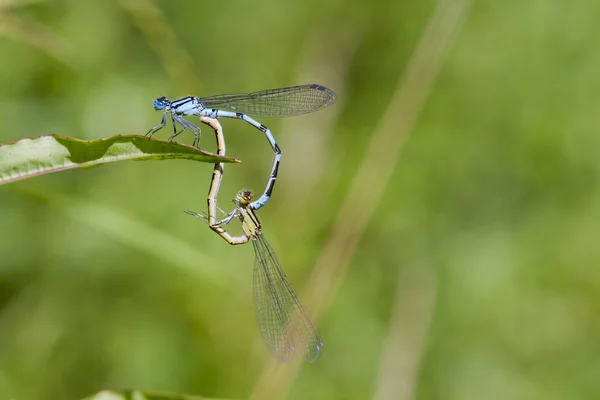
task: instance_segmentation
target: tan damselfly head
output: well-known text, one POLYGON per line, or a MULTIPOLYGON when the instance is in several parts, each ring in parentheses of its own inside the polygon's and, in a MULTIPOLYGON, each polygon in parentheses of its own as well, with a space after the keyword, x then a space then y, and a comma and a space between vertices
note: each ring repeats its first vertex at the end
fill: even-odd
POLYGON ((239 191, 236 196, 234 200, 234 203, 239 207, 245 207, 249 205, 253 197, 253 195, 252 191, 247 189, 242 189, 244 190, 239 191))

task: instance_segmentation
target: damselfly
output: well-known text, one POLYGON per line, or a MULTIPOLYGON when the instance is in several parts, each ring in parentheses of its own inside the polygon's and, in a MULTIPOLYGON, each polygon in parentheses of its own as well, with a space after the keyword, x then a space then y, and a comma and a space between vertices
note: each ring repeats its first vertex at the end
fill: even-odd
POLYGON ((277 176, 278 168, 281 158, 281 151, 269 129, 247 115, 254 115, 268 117, 280 117, 300 115, 313 112, 329 106, 335 102, 335 93, 326 87, 315 84, 265 90, 251 93, 239 94, 228 94, 202 98, 191 96, 170 102, 166 97, 157 98, 152 105, 157 110, 164 110, 162 119, 160 123, 148 131, 146 135, 150 137, 156 132, 166 126, 168 114, 173 124, 173 134, 168 139, 172 140, 188 128, 194 135, 193 145, 198 147, 200 139, 200 127, 184 119, 183 116, 195 115, 213 118, 232 118, 244 120, 264 133, 274 151, 274 159, 269 179, 263 194, 259 199, 251 204, 251 208, 257 210, 267 203, 271 195, 277 176), (181 125, 181 130, 177 132, 177 125, 181 125), (230 109, 234 111, 225 111, 220 108, 230 109))
MULTIPOLYGON (((280 362, 289 362, 295 354, 300 353, 309 362, 315 361, 322 353, 324 349, 324 344, 317 332, 310 318, 302 305, 296 292, 287 278, 273 250, 262 233, 262 228, 255 211, 251 208, 252 192, 248 191, 240 191, 234 201, 236 208, 224 219, 211 224, 211 228, 230 244, 234 245, 252 242, 255 252, 254 279, 253 285, 254 301, 258 322, 263 339, 273 355, 280 362), (234 236, 228 233, 222 226, 237 218, 241 220, 244 235, 234 236)), ((204 215, 189 211, 185 212, 200 218, 207 222, 208 218, 204 215)))

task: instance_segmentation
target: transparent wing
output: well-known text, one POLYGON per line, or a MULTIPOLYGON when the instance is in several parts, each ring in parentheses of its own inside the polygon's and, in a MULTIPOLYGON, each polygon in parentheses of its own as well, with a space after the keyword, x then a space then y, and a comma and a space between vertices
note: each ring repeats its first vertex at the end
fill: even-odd
POLYGON ((209 97, 199 99, 206 108, 212 108, 219 109, 224 108, 251 115, 274 117, 278 117, 299 115, 313 112, 329 106, 335 102, 336 98, 333 91, 323 86, 316 84, 305 85, 283 88, 265 90, 251 93, 241 94, 228 94, 209 97))
POLYGON ((256 239, 252 240, 256 256, 254 272, 254 299, 260 331, 264 340, 274 357, 279 361, 284 363, 290 361, 296 352, 302 354, 306 361, 311 362, 315 361, 323 351, 324 345, 308 315, 301 303, 296 293, 281 267, 272 249, 265 239, 262 234, 258 234, 256 239))

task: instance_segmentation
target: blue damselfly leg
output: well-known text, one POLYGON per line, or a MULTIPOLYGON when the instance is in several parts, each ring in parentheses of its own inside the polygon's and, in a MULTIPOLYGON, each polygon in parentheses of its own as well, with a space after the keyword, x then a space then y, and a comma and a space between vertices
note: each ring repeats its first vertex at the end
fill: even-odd
MULTIPOLYGON (((243 190, 239 192, 234 201, 236 208, 223 219, 210 227, 231 245, 243 244, 251 241, 255 252, 255 259, 253 284, 254 302, 259 326, 263 340, 275 358, 281 362, 289 362, 297 354, 301 354, 307 362, 312 362, 317 360, 324 350, 324 344, 317 332, 308 314, 301 303, 299 297, 286 276, 273 250, 262 233, 262 227, 254 209, 251 208, 252 192, 243 190), (244 235, 233 236, 222 227, 235 219, 240 219, 244 235)), ((191 211, 185 212, 207 222, 215 216, 208 217, 191 211)))
POLYGON ((200 128, 182 117, 195 115, 213 118, 231 118, 245 121, 262 132, 269 142, 274 153, 274 159, 268 181, 262 196, 251 204, 251 208, 257 210, 265 205, 271 196, 277 177, 278 169, 281 158, 281 151, 269 129, 249 116, 280 117, 300 115, 313 112, 329 106, 335 102, 335 93, 326 87, 316 84, 310 84, 291 87, 266 90, 250 93, 217 95, 203 98, 191 96, 170 102, 166 97, 157 98, 153 103, 154 109, 163 111, 163 116, 160 123, 148 131, 146 135, 150 137, 156 132, 166 126, 168 115, 173 123, 173 133, 170 137, 171 141, 188 128, 194 135, 193 145, 198 147, 200 139, 200 128), (181 126, 181 130, 177 131, 177 125, 181 126), (221 110, 224 108, 232 111, 221 110))

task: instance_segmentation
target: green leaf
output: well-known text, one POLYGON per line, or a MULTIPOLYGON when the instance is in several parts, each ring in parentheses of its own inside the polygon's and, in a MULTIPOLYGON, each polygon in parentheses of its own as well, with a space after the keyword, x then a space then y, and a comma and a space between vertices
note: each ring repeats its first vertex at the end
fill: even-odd
POLYGON ((55 135, 21 139, 14 143, 0 144, 0 185, 40 175, 69 169, 95 166, 110 162, 126 160, 140 161, 147 160, 182 159, 211 163, 226 162, 240 162, 233 158, 222 157, 185 144, 156 139, 152 139, 138 135, 117 135, 103 139, 87 141, 55 135))

